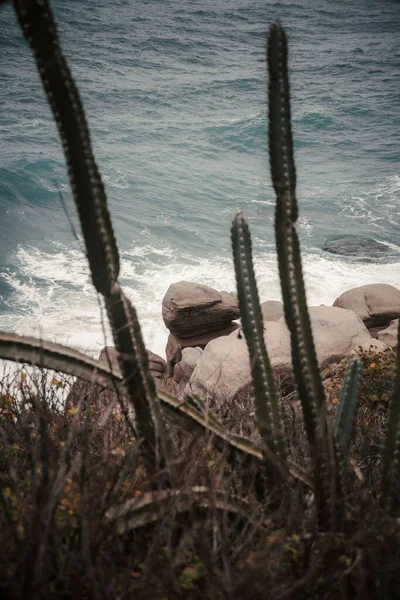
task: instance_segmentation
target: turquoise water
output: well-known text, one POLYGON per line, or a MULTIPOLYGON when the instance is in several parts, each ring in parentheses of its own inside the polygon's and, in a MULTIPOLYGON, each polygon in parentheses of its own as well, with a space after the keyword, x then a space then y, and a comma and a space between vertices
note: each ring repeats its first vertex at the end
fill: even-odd
MULTIPOLYGON (((400 47, 400 4, 394 0, 295 1, 210 0, 113 0, 52 1, 63 48, 81 93, 90 126, 95 154, 106 186, 110 208, 122 256, 122 283, 138 310, 148 347, 162 354, 167 334, 161 319, 161 298, 171 282, 183 279, 203 282, 221 289, 235 290, 229 236, 231 216, 242 207, 251 224, 261 299, 279 299, 273 229, 274 197, 270 183, 267 146, 265 39, 269 24, 278 17, 285 26, 289 37, 293 127, 300 213, 299 227, 309 303, 330 303, 343 291, 353 286, 382 281, 400 286, 400 262, 395 253, 400 249, 400 47), (389 262, 357 263, 322 252, 323 241, 338 234, 362 235, 387 244, 395 251, 389 262)), ((79 231, 58 136, 29 50, 18 27, 10 4, 0 10, 0 329, 38 335, 96 353, 104 346, 98 302, 93 292, 81 243, 76 241, 59 197, 61 191, 74 225, 79 231)))

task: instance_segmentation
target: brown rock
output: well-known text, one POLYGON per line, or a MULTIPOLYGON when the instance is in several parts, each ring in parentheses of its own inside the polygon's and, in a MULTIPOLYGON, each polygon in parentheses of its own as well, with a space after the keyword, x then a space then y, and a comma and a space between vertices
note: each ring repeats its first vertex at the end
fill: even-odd
POLYGON ((167 364, 165 360, 158 355, 148 350, 147 351, 149 359, 149 367, 151 373, 155 379, 163 379, 165 376, 167 368, 167 364))
POLYGON ((99 357, 99 361, 104 363, 108 366, 115 367, 119 370, 118 357, 118 352, 115 347, 111 346, 107 346, 101 350, 99 357))
POLYGON ((372 284, 351 289, 345 292, 335 300, 333 306, 353 310, 363 321, 367 327, 378 327, 384 325, 389 325, 391 320, 400 317, 400 290, 388 284, 372 284))
MULTIPOLYGON (((192 393, 213 401, 218 406, 225 401, 229 402, 241 395, 252 393, 252 384, 248 351, 245 339, 242 334, 235 332, 228 336, 215 339, 208 344, 199 358, 189 382, 184 390, 184 394, 192 393)), ((264 335, 272 365, 276 374, 286 380, 291 373, 290 335, 285 323, 270 321, 264 335)))
POLYGON ((186 338, 223 328, 239 317, 239 311, 237 299, 234 294, 226 292, 219 292, 208 286, 201 284, 182 281, 170 285, 163 299, 162 308, 162 315, 166 326, 175 336, 186 338))

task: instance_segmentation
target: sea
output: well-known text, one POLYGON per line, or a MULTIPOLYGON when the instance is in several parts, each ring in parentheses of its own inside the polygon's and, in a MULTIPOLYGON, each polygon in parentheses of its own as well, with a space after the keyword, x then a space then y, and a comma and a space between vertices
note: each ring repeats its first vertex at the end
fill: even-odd
MULTIPOLYGON (((61 44, 82 99, 90 129, 94 153, 102 175, 121 256, 121 284, 138 311, 146 346, 163 356, 168 333, 161 316, 162 298, 171 283, 184 280, 207 284, 219 290, 236 291, 229 234, 233 214, 241 208, 251 227, 255 267, 261 300, 281 299, 274 238, 274 195, 270 180, 267 133, 267 93, 266 36, 271 23, 280 19, 288 34, 293 130, 300 216, 298 221, 308 304, 331 304, 345 289, 375 282, 400 286, 400 2, 395 0, 112 0, 51 0, 61 44), (339 235, 362 236, 390 247, 388 258, 363 261, 322 251, 323 243, 339 235)), ((35 336, 68 345, 95 356, 112 340, 104 321, 104 312, 92 285, 59 137, 29 48, 18 25, 11 2, 0 7, 0 330, 35 336)))

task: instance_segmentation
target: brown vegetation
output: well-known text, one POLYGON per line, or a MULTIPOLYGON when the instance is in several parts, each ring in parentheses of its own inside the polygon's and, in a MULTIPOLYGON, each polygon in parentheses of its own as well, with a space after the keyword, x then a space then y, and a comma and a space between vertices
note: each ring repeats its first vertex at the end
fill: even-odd
MULTIPOLYGON (((314 511, 306 506, 312 503, 312 490, 298 482, 284 488, 279 497, 259 498, 256 471, 250 464, 233 463, 228 453, 215 450, 211 435, 196 438, 170 425, 169 433, 178 445, 179 497, 171 495, 165 501, 149 502, 152 494, 160 494, 156 482, 146 479, 135 437, 120 412, 106 410, 110 394, 95 388, 82 393, 76 405, 66 410, 59 401, 60 392, 71 383, 61 376, 42 373, 37 380, 22 370, 3 379, 0 397, 0 410, 1 554, 0 588, 8 598, 334 598, 397 598, 400 580, 397 567, 400 525, 386 518, 377 501, 377 468, 382 454, 382 439, 395 364, 394 352, 388 350, 383 353, 364 352, 361 395, 355 436, 350 455, 353 468, 347 484, 347 510, 345 531, 338 534, 316 533, 314 511), (131 529, 123 534, 109 509, 132 500, 144 504, 131 529), (221 509, 216 488, 244 498, 238 505, 221 509), (201 485, 208 489, 206 501, 195 497, 201 485)), ((298 403, 294 395, 283 399, 285 431, 297 462, 307 469, 308 463, 298 403)), ((245 397, 241 403, 218 406, 219 416, 232 430, 258 438, 251 414, 251 399, 245 397)), ((345 365, 332 366, 327 389, 333 413, 345 365)))

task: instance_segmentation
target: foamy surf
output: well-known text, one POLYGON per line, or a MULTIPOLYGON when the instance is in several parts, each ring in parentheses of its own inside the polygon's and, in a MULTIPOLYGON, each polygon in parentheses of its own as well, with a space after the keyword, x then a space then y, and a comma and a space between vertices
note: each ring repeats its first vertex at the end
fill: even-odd
MULTIPOLYGON (((35 248, 26 249, 20 248, 14 258, 15 270, 2 272, 0 276, 12 291, 4 301, 8 313, 0 315, 0 329, 24 335, 31 335, 70 346, 96 357, 104 346, 113 343, 104 309, 92 286, 85 257, 79 249, 64 247, 60 244, 54 244, 51 254, 35 248)), ((146 346, 163 357, 168 333, 163 322, 161 312, 162 298, 171 283, 181 280, 193 281, 205 284, 220 290, 235 291, 233 262, 227 250, 223 257, 197 257, 190 254, 177 256, 171 247, 156 248, 146 244, 121 252, 121 272, 120 279, 127 295, 133 303, 138 313, 146 346)), ((303 256, 303 267, 307 296, 309 305, 331 304, 344 291, 353 287, 374 283, 387 283, 399 287, 400 277, 400 262, 386 263, 353 263, 339 257, 316 251, 303 256)), ((254 261, 259 291, 261 300, 281 300, 281 294, 275 252, 255 253, 254 261)))

